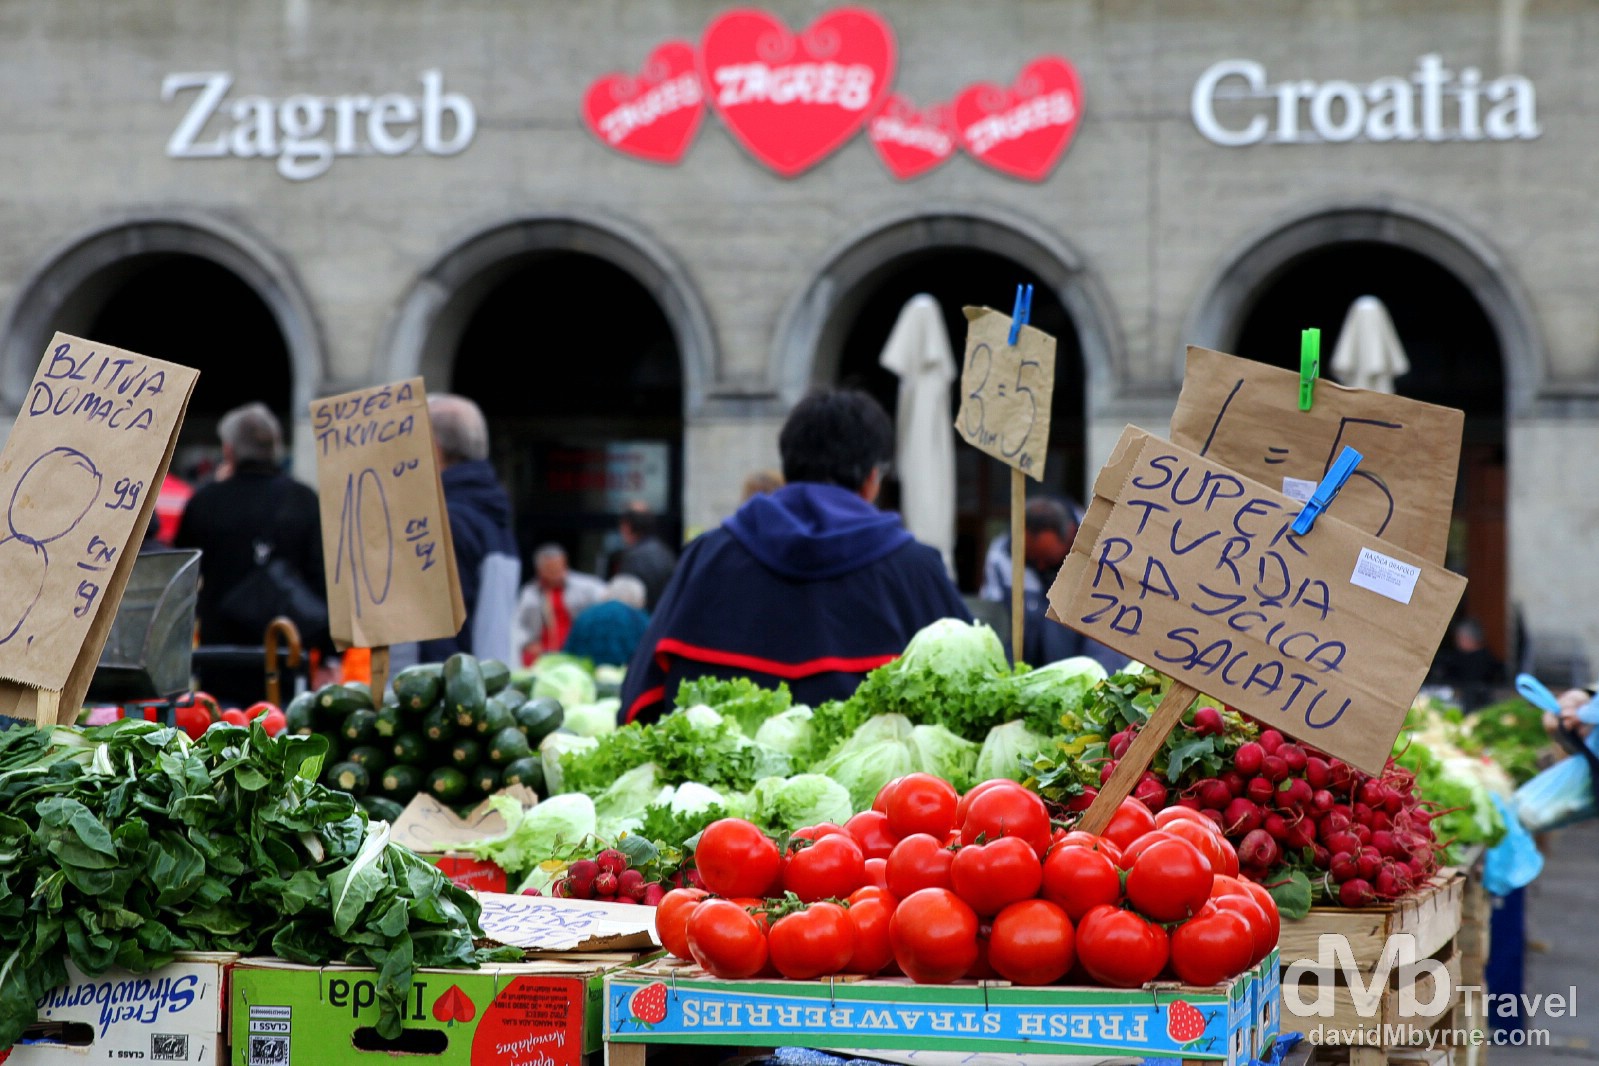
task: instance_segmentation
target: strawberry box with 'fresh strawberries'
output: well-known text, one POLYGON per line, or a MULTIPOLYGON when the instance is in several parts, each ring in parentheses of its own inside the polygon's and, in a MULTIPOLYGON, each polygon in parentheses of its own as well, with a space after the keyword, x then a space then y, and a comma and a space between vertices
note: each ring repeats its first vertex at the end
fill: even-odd
POLYGON ((666 959, 612 971, 604 981, 604 1034, 612 1066, 643 1061, 644 1045, 802 1046, 831 1050, 1006 1052, 1057 1055, 1138 1055, 1243 1065, 1257 1046, 1255 984, 1249 972, 1212 989, 1166 983, 1135 990, 1061 986, 1021 987, 998 981, 929 985, 891 978, 790 981, 774 979, 724 980, 710 977, 692 964, 666 959))

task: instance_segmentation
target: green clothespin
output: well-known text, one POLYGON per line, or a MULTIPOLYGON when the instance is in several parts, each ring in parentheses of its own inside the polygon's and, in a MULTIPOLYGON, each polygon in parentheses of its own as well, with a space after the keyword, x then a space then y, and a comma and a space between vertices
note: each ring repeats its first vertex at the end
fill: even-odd
POLYGON ((1309 411, 1313 404, 1314 388, 1320 372, 1320 328, 1309 328, 1302 331, 1301 356, 1301 374, 1298 405, 1300 411, 1309 411))

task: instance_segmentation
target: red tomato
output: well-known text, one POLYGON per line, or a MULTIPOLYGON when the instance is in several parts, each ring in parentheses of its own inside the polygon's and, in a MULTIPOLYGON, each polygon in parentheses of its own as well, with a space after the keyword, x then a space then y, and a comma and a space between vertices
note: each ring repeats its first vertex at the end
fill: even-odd
POLYGON ((880 900, 892 906, 897 904, 897 899, 884 887, 873 885, 864 885, 848 895, 846 902, 851 905, 869 900, 880 900))
POLYGON ((198 705, 178 705, 175 709, 175 724, 192 740, 197 740, 212 723, 209 713, 198 705))
POLYGON ((1070 969, 1074 959, 1074 931, 1066 913, 1060 906, 1043 899, 1028 899, 1008 905, 994 917, 988 943, 988 962, 999 975, 1017 985, 1047 985, 1059 980, 1070 969))
POLYGON ((1002 837, 988 843, 963 847, 954 853, 950 869, 951 887, 980 916, 992 916, 1014 902, 1035 897, 1042 882, 1042 868, 1037 855, 1028 843, 1017 837, 1002 837))
POLYGON ((1070 846, 1053 849, 1043 865, 1042 896, 1061 906, 1072 921, 1079 921, 1095 905, 1120 903, 1122 893, 1120 873, 1108 853, 1085 847, 1070 846))
POLYGON ((842 972, 853 956, 855 935, 853 925, 844 907, 830 902, 815 902, 801 910, 784 915, 774 922, 766 936, 771 963, 783 977, 794 980, 805 980, 842 972))
POLYGON ((833 823, 822 823, 817 825, 801 827, 789 835, 791 840, 803 839, 808 840, 818 840, 826 836, 844 833, 846 829, 833 823))
POLYGON ((282 711, 274 709, 261 716, 260 721, 264 731, 270 737, 276 737, 287 727, 286 716, 282 711))
POLYGON ((1020 837, 1041 857, 1050 845, 1052 831, 1047 810, 1037 795, 1023 788, 992 787, 971 800, 960 828, 962 844, 975 844, 980 837, 990 842, 1004 836, 1020 837))
POLYGON ((1270 939, 1273 946, 1277 945, 1280 935, 1280 915, 1275 901, 1267 889, 1255 882, 1241 879, 1240 883, 1262 908, 1268 919, 1270 931, 1270 939))
POLYGON ((1165 930, 1130 911, 1105 906, 1092 909, 1077 926, 1075 943, 1077 955, 1085 970, 1100 984, 1117 988, 1136 988, 1156 978, 1165 966, 1169 955, 1168 937, 1165 930))
POLYGON ((1163 830, 1155 830, 1142 835, 1123 850, 1119 863, 1120 869, 1129 870, 1138 857, 1151 846, 1163 840, 1176 839, 1173 835, 1163 830))
POLYGON ((1102 835, 1116 845, 1124 849, 1139 837, 1156 828, 1154 817, 1147 806, 1139 800, 1129 797, 1122 801, 1102 835))
POLYGON ((917 983, 946 984, 962 977, 978 960, 978 918, 970 907, 951 891, 943 888, 926 888, 913 893, 901 901, 890 919, 890 938, 895 959, 902 970, 917 983))
POLYGON ((958 793, 947 781, 930 774, 918 772, 907 775, 898 781, 889 797, 885 809, 887 830, 899 839, 923 832, 939 838, 947 835, 955 825, 955 811, 959 801, 958 793))
POLYGON ((1172 822, 1181 821, 1188 821, 1200 825, 1213 832, 1219 832, 1219 827, 1211 820, 1195 809, 1174 804, 1161 810, 1154 815, 1155 823, 1157 828, 1166 829, 1172 822))
POLYGON ((845 827, 859 846, 865 858, 887 858, 899 838, 893 835, 887 828, 887 816, 882 812, 873 810, 859 813, 848 820, 845 827))
POLYGON ((686 929, 688 945, 694 961, 714 976, 726 979, 741 979, 755 975, 766 965, 768 957, 767 937, 759 922, 746 910, 731 900, 706 900, 698 905, 689 916, 686 929))
POLYGON ((886 878, 887 858, 868 858, 864 864, 864 871, 867 885, 880 887, 887 891, 887 882, 886 878))
POLYGON ((765 910, 767 902, 764 898, 748 897, 736 897, 730 901, 746 911, 751 913, 764 933, 769 931, 772 922, 770 914, 765 910))
POLYGON ((1250 965, 1253 937, 1248 920, 1240 914, 1211 905, 1198 915, 1176 927, 1171 935, 1170 948, 1173 969, 1184 983, 1200 986, 1215 985, 1241 972, 1250 965))
POLYGON ((952 886, 950 871, 954 855, 937 838, 924 834, 914 834, 901 840, 888 858, 885 872, 886 886, 891 893, 902 900, 921 889, 932 887, 948 889, 952 886))
POLYGON ((778 883, 782 872, 782 858, 775 843, 753 824, 742 819, 726 818, 714 822, 703 831, 695 851, 695 863, 704 886, 714 894, 729 897, 763 897, 778 883))
POLYGON ((220 720, 230 724, 243 727, 248 726, 249 721, 243 712, 235 708, 229 708, 222 711, 220 715, 220 720))
POLYGON ((1244 886, 1245 882, 1234 875, 1214 874, 1212 888, 1210 895, 1213 899, 1221 895, 1236 894, 1250 895, 1244 886))
POLYGON ((1141 853, 1131 865, 1127 876, 1126 893, 1129 903, 1142 914, 1157 921, 1166 922, 1180 921, 1197 913, 1209 897, 1213 876, 1208 860, 1188 841, 1174 838, 1158 841, 1141 853))
POLYGON ((807 847, 803 843, 790 852, 783 863, 782 886, 805 902, 846 897, 865 882, 864 860, 860 848, 851 835, 841 831, 813 841, 807 847))
POLYGON ((692 961, 687 935, 687 922, 693 911, 708 895, 704 890, 692 888, 677 888, 665 894, 656 908, 655 921, 657 935, 663 947, 671 954, 681 959, 692 961))
POLYGON ((1197 848, 1207 859, 1213 872, 1235 877, 1238 870, 1238 860, 1236 851, 1231 843, 1227 841, 1208 819, 1204 819, 1204 826, 1191 821, 1179 821, 1169 824, 1164 831, 1173 836, 1186 840, 1197 848))
POLYGON ((1122 849, 1101 836, 1078 830, 1072 830, 1059 837, 1057 842, 1058 846, 1082 846, 1104 853, 1120 868, 1122 860, 1122 849))
POLYGON ((956 816, 956 823, 957 827, 964 822, 971 802, 982 793, 994 788, 1013 788, 1026 790, 1020 783, 1007 778, 996 778, 984 781, 975 785, 963 795, 957 805, 956 816))
POLYGON ((248 719, 253 720, 272 711, 280 710, 275 704, 265 701, 260 701, 253 704, 243 711, 248 719))
POLYGON ((871 976, 879 973, 893 961, 894 955, 890 935, 890 924, 897 903, 885 897, 856 900, 852 897, 847 913, 854 930, 853 953, 843 971, 871 976))
POLYGON ((874 799, 872 809, 881 813, 886 811, 887 803, 894 790, 903 778, 896 778, 884 785, 879 791, 874 799))
POLYGON ((1248 893, 1233 893, 1212 897, 1212 901, 1218 909, 1230 911, 1244 917, 1250 926, 1253 944, 1248 965, 1253 965, 1264 959, 1275 945, 1275 938, 1270 920, 1261 906, 1248 893))

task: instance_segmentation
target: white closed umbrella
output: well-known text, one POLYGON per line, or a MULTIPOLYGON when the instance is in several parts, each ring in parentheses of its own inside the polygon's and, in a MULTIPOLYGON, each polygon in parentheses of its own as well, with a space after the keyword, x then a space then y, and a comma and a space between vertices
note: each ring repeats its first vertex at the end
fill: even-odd
POLYGON ((1396 378, 1409 372, 1410 366, 1388 311, 1377 297, 1367 295, 1358 298, 1347 312, 1331 362, 1331 370, 1344 385, 1394 394, 1396 378))
POLYGON ((899 377, 897 421, 896 464, 901 490, 901 511, 907 530, 920 541, 938 549, 952 574, 955 531, 955 484, 954 431, 951 421, 949 389, 956 376, 955 358, 940 307, 931 295, 921 294, 906 302, 880 355, 880 364, 899 377))

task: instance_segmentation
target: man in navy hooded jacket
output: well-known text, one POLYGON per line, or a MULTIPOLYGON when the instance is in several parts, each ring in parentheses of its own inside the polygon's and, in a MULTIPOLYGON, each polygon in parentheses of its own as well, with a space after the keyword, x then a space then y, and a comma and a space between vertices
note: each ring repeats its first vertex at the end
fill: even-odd
POLYGON ((622 693, 623 714, 631 721, 652 721, 671 708, 680 682, 700 676, 748 677, 768 687, 786 681, 798 702, 810 705, 850 696, 865 673, 897 657, 917 630, 941 617, 971 619, 936 550, 915 541, 895 514, 877 510, 874 501, 893 448, 893 426, 883 409, 864 392, 828 389, 808 396, 792 412, 778 438, 786 487, 749 500, 720 527, 699 537, 686 549, 628 669, 622 693))

